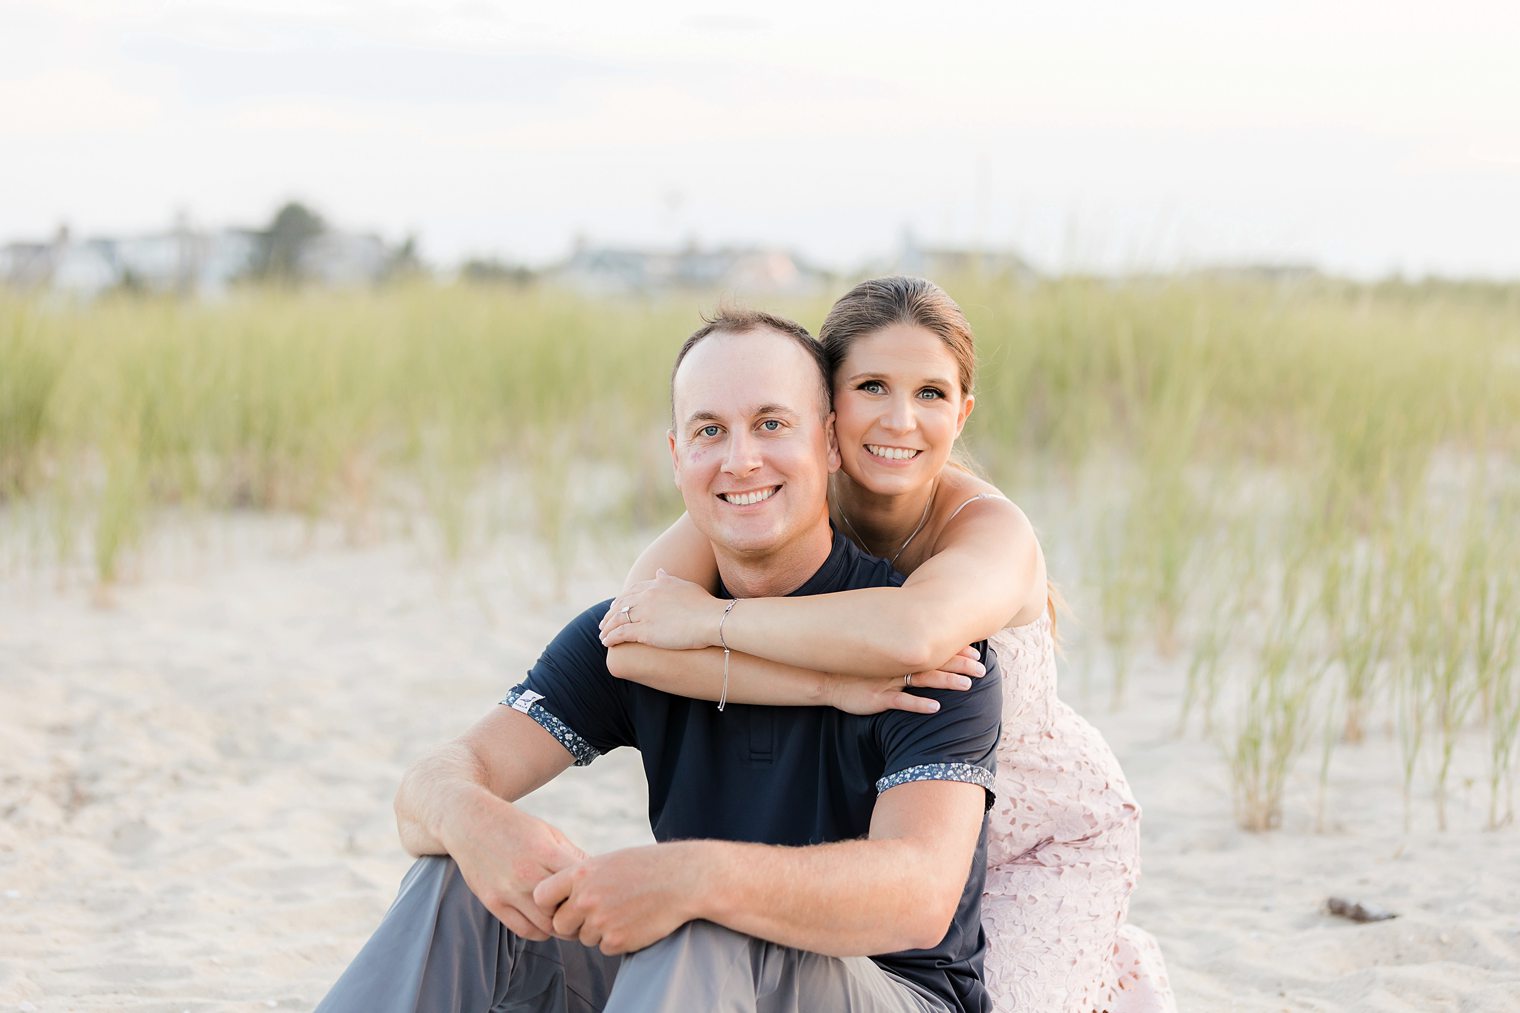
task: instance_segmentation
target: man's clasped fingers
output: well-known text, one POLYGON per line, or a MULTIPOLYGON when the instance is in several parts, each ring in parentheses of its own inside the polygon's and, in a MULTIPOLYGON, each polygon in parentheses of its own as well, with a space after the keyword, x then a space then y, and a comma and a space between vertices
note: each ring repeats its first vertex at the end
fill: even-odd
POLYGON ((553 923, 553 908, 547 908, 536 903, 532 891, 523 890, 476 890, 476 895, 491 913, 508 929, 525 939, 543 941, 555 934, 553 923))
POLYGON ((689 909, 689 871, 683 865, 677 845, 668 844, 626 849, 594 857, 544 878, 533 890, 533 903, 554 912, 551 926, 557 938, 576 939, 609 955, 630 952, 653 943, 696 915, 689 909))

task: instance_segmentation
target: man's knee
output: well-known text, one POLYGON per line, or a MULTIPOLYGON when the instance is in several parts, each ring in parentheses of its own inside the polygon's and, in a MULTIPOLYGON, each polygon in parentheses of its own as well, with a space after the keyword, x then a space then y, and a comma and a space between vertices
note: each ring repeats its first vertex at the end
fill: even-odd
POLYGON ((767 944, 760 940, 709 921, 693 921, 685 924, 664 938, 638 951, 625 955, 620 976, 632 971, 635 975, 647 973, 663 978, 673 974, 726 978, 740 968, 752 970, 760 952, 767 944))
POLYGON ((448 855, 426 855, 417 858, 404 877, 401 886, 401 892, 416 888, 448 889, 454 882, 462 883, 463 877, 455 861, 448 855))
POLYGON ((763 942, 705 920, 686 923, 666 937, 624 958, 607 1009, 608 1013, 686 1013, 691 1010, 754 1007, 754 948, 763 942))
POLYGON ((457 863, 447 855, 435 856, 422 856, 416 860, 403 879, 393 907, 417 904, 440 911, 455 909, 472 911, 476 908, 484 909, 467 884, 457 863))
POLYGON ((763 945, 762 941, 710 921, 698 920, 685 923, 668 936, 629 956, 652 955, 657 953, 691 955, 736 955, 747 954, 757 945, 763 945))

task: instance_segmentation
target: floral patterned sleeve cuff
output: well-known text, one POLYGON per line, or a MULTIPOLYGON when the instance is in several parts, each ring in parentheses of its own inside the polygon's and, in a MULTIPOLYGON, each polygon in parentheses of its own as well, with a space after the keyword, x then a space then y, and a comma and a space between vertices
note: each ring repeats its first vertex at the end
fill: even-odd
POLYGON ((986 808, 990 810, 995 799, 993 773, 982 766, 966 763, 937 763, 913 766, 882 777, 876 783, 878 795, 899 785, 916 781, 933 780, 956 781, 974 784, 984 788, 986 795, 986 808))
POLYGON ((513 687, 500 703, 528 716, 553 736, 573 757, 575 766, 586 766, 600 755, 599 751, 565 723, 542 706, 538 701, 542 699, 541 695, 523 686, 513 687))

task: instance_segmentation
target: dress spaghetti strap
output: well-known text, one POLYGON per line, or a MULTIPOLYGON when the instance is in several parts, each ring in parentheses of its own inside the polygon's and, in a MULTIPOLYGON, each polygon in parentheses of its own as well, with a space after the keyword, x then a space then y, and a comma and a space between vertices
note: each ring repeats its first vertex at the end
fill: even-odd
POLYGON ((997 494, 989 493, 980 493, 969 498, 956 507, 956 508, 945 522, 947 525, 967 506, 976 501, 984 499, 1005 499, 1006 497, 997 494))

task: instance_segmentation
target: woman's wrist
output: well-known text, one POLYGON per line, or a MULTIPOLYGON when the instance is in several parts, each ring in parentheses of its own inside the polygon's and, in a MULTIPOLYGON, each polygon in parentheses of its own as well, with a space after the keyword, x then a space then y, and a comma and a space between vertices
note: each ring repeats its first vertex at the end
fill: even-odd
POLYGON ((705 628, 712 632, 704 646, 717 647, 727 649, 731 648, 731 634, 734 617, 732 613, 736 610, 737 599, 715 598, 713 599, 714 607, 714 620, 705 624, 705 628))

